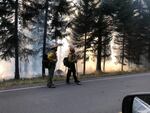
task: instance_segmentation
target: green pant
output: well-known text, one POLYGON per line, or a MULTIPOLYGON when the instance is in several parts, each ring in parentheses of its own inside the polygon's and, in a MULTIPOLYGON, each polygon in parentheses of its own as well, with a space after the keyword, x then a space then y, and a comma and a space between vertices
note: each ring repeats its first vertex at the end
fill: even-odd
POLYGON ((53 83, 53 78, 56 64, 49 64, 48 71, 49 75, 48 76, 48 85, 52 85, 53 83))

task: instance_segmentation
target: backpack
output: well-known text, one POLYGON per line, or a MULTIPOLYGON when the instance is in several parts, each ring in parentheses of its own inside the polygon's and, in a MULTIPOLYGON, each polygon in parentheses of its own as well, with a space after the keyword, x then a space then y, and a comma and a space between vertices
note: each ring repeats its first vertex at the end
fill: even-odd
POLYGON ((68 61, 68 57, 65 57, 63 60, 63 62, 64 66, 69 67, 70 67, 70 62, 68 61))
POLYGON ((44 60, 43 58, 44 67, 47 68, 48 68, 48 64, 49 62, 47 56, 47 54, 44 54, 44 60))

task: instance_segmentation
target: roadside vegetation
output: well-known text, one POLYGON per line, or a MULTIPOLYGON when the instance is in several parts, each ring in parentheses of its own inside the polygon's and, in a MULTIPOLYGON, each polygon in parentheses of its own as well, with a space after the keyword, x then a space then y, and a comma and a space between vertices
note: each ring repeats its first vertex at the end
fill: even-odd
MULTIPOLYGON (((17 80, 13 79, 9 80, 4 80, 0 81, 0 90, 6 89, 19 88, 26 87, 41 86, 45 85, 46 87, 47 79, 47 75, 46 77, 42 78, 44 77, 28 78, 17 80)), ((145 73, 150 71, 148 70, 140 70, 136 71, 137 70, 133 71, 123 71, 125 72, 121 71, 116 72, 102 73, 103 72, 99 73, 93 73, 82 75, 84 74, 79 74, 78 76, 82 83, 82 80, 90 79, 95 78, 99 78, 113 76, 120 76, 124 75, 124 76, 128 74, 131 74, 132 77, 132 74, 141 73, 145 73)), ((65 76, 63 77, 54 77, 54 80, 57 84, 57 82, 59 83, 60 82, 65 83, 65 78, 66 80, 65 76)))

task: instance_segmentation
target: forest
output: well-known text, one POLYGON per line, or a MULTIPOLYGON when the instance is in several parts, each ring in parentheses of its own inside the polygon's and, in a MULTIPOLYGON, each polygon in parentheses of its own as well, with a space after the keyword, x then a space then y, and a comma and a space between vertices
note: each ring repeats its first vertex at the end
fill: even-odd
MULTIPOLYGON (((46 50, 49 46, 49 42, 54 41, 68 37, 72 38, 71 39, 71 43, 77 47, 81 51, 78 51, 79 57, 83 62, 83 74, 87 73, 86 72, 86 63, 89 57, 87 53, 91 52, 96 59, 95 71, 100 72, 104 71, 106 61, 109 60, 112 53, 111 48, 111 41, 114 40, 114 43, 119 46, 116 48, 113 48, 119 53, 115 56, 117 59, 117 63, 121 64, 121 71, 124 71, 124 67, 127 65, 132 67, 133 64, 137 66, 143 66, 143 68, 149 69, 149 66, 144 63, 150 64, 150 0, 76 0, 78 1, 72 0, 0 0, 0 59, 8 61, 13 58, 15 61, 14 67, 15 67, 14 79, 20 79, 19 66, 19 60, 28 60, 28 57, 40 53, 42 58, 46 50), (27 34, 27 32, 29 32, 33 35, 31 36, 40 37, 35 39, 27 34), (29 45, 34 45, 34 48, 29 47, 29 45)), ((45 71, 44 64, 42 59, 42 71, 41 75, 44 77, 45 75, 45 71)))

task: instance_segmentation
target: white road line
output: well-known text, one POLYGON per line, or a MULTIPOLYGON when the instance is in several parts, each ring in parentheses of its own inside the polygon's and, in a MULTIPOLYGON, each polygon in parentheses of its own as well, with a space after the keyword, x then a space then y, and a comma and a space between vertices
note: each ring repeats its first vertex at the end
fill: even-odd
MULTIPOLYGON (((83 83, 90 82, 99 81, 108 80, 112 80, 126 78, 139 77, 143 76, 150 75, 150 73, 145 73, 141 74, 137 74, 133 75, 129 76, 131 75, 124 76, 120 76, 114 77, 116 76, 104 78, 100 78, 89 80, 82 81, 83 83)), ((43 88, 47 86, 42 85, 44 86, 37 86, 31 87, 19 88, 4 90, 0 90, 0 93, 10 92, 17 91, 25 90, 32 89, 43 88)), ((56 84, 56 86, 62 85, 65 83, 59 83, 61 84, 56 84)))

